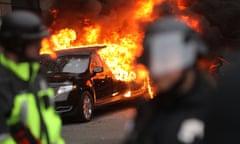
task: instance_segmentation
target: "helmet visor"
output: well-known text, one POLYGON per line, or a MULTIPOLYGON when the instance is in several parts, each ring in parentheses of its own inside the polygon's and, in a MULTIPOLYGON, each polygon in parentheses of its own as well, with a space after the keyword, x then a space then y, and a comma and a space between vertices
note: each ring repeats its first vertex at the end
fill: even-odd
POLYGON ((152 77, 158 77, 177 70, 182 70, 194 64, 195 63, 197 50, 196 49, 195 43, 186 43, 184 40, 184 35, 180 32, 167 32, 169 33, 155 34, 149 37, 150 60, 150 72, 152 77))

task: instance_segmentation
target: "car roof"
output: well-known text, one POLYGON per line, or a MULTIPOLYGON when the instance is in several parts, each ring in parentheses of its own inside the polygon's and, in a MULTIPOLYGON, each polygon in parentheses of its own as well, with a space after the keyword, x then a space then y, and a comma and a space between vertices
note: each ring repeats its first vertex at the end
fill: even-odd
POLYGON ((96 52, 96 51, 107 47, 104 45, 100 45, 102 46, 83 46, 74 48, 70 48, 61 50, 55 51, 57 55, 58 56, 77 55, 91 55, 91 54, 96 52))

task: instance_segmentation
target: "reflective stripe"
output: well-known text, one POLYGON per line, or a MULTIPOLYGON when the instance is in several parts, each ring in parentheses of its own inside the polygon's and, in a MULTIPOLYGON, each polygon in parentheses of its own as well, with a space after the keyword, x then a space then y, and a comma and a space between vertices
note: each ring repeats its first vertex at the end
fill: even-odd
POLYGON ((43 79, 41 79, 39 83, 40 83, 40 86, 41 90, 47 90, 48 88, 47 82, 43 79))
POLYGON ((20 115, 20 119, 22 123, 23 122, 25 125, 27 122, 28 108, 28 103, 25 99, 22 103, 20 115))
POLYGON ((2 141, 8 138, 9 137, 10 137, 12 136, 8 133, 3 133, 5 134, 0 134, 0 141, 2 141))
POLYGON ((15 140, 13 139, 14 138, 9 135, 11 134, 6 134, 8 133, 0 135, 0 144, 16 144, 15 140))
POLYGON ((191 118, 191 119, 184 120, 181 125, 181 127, 178 133, 178 140, 182 143, 186 144, 190 144, 195 143, 193 142, 197 139, 202 139, 204 136, 204 122, 201 120, 195 118, 191 118))

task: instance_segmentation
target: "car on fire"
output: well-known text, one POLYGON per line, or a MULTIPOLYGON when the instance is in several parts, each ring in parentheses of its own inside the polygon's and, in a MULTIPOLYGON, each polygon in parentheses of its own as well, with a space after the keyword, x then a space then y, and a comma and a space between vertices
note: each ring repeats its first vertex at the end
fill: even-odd
MULTIPOLYGON (((63 117, 73 117, 78 120, 85 122, 91 120, 93 113, 94 108, 100 106, 120 101, 126 99, 130 96, 130 89, 132 89, 131 83, 128 83, 115 79, 114 76, 108 67, 96 51, 106 46, 97 46, 95 47, 85 47, 69 49, 61 50, 56 52, 57 57, 55 61, 48 59, 46 59, 46 55, 43 55, 40 61, 41 66, 43 71, 46 75, 49 86, 55 90, 55 106, 56 112, 60 114, 63 117)), ((144 93, 140 92, 135 91, 135 95, 140 95, 144 93)), ((135 85, 135 89, 140 88, 135 85)))

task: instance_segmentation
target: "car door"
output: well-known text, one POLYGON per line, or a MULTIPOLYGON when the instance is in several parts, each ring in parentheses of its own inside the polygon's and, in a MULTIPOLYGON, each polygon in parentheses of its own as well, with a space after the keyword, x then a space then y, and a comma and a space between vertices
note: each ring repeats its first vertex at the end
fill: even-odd
POLYGON ((93 53, 91 61, 90 70, 93 71, 94 67, 101 67, 103 68, 103 72, 99 73, 96 73, 92 80, 93 80, 93 82, 96 94, 96 98, 99 99, 104 99, 110 97, 112 94, 113 89, 112 82, 113 81, 111 75, 109 75, 109 71, 105 68, 104 64, 101 59, 99 55, 93 53))

